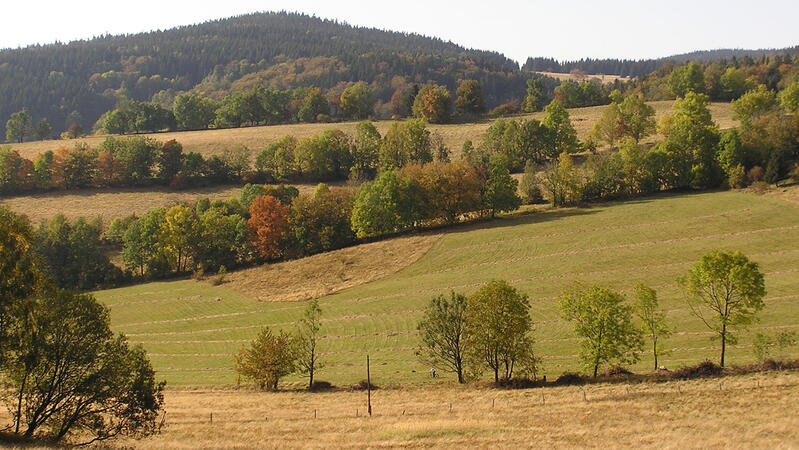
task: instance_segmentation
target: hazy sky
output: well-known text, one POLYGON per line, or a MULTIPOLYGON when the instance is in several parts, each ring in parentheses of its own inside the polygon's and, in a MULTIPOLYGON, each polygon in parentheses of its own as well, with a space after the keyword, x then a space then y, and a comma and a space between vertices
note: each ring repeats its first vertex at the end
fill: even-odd
POLYGON ((655 2, 624 0, 523 1, 519 0, 461 1, 410 0, 392 1, 309 0, 275 1, 232 0, 224 1, 144 0, 120 2, 91 0, 55 1, 4 1, 0 25, 0 48, 17 47, 37 43, 66 42, 108 33, 117 34, 163 29, 251 12, 280 10, 299 11, 325 18, 333 18, 356 25, 419 33, 452 41, 468 47, 498 51, 522 63, 529 56, 548 56, 562 60, 586 57, 651 58, 697 50, 721 48, 780 48, 799 44, 799 0, 776 0, 742 1, 662 0, 655 2))

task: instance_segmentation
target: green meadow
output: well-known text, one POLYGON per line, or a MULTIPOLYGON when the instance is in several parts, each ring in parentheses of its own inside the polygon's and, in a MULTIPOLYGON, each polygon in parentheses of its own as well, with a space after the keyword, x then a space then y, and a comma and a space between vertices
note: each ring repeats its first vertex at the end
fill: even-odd
MULTIPOLYGON (((560 318, 557 297, 563 289, 577 283, 598 283, 629 293, 638 282, 655 288, 675 334, 663 343, 669 352, 658 363, 671 369, 709 359, 718 360, 718 343, 701 322, 692 315, 675 280, 706 252, 713 249, 740 250, 758 263, 766 278, 766 307, 749 331, 740 333, 740 342, 727 351, 730 364, 747 363, 754 359, 751 343, 756 332, 799 331, 799 206, 778 199, 744 192, 717 192, 663 195, 631 201, 544 212, 532 209, 494 221, 451 228, 420 260, 386 278, 321 298, 324 337, 320 346, 325 366, 316 377, 343 386, 365 379, 365 355, 371 355, 373 381, 379 385, 429 383, 429 366, 419 361, 414 352, 418 344, 416 324, 431 297, 454 290, 469 294, 491 279, 506 279, 530 298, 535 326, 535 351, 543 360, 543 374, 550 377, 581 369, 577 358, 578 346, 570 324, 560 318)), ((294 302, 259 303, 231 289, 193 280, 180 280, 96 292, 97 298, 110 307, 113 327, 146 348, 158 373, 171 385, 212 385, 237 383, 232 356, 264 326, 293 330, 306 304, 294 302)), ((652 358, 645 352, 634 370, 651 370, 652 358)), ((301 376, 291 376, 285 381, 301 383, 301 376)), ((455 378, 439 370, 443 379, 455 378)))

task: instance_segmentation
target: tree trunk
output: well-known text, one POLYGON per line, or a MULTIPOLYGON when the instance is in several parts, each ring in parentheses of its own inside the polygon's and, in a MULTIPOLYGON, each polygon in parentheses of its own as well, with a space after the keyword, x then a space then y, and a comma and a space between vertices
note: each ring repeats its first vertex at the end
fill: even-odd
POLYGON ((721 350, 721 355, 720 366, 723 368, 725 364, 726 339, 726 324, 722 324, 721 343, 722 343, 721 350))
POLYGON ((653 345, 654 365, 654 371, 658 371, 658 362, 657 345, 657 341, 655 338, 653 341, 653 345))

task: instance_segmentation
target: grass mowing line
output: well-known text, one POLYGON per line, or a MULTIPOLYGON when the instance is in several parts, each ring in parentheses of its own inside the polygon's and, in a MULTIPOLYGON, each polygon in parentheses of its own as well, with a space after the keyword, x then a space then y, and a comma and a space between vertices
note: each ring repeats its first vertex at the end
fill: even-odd
MULTIPOLYGON (((193 295, 195 296, 183 297, 176 297, 150 300, 130 302, 123 302, 110 304, 106 304, 109 308, 109 309, 127 306, 160 303, 182 301, 203 299, 201 295, 193 295)), ((208 297, 203 300, 209 300, 213 301, 215 299, 208 297)))
POLYGON ((739 232, 723 233, 719 234, 677 238, 665 240, 639 242, 566 251, 534 256, 514 258, 495 260, 490 262, 478 263, 456 266, 436 271, 430 271, 423 274, 412 276, 417 277, 455 271, 471 268, 491 266, 512 263, 532 261, 546 258, 596 253, 608 250, 639 248, 665 244, 670 244, 728 237, 734 237, 769 232, 799 229, 799 225, 789 226, 739 232))
MULTIPOLYGON (((412 330, 408 331, 391 331, 360 334, 342 335, 319 336, 318 340, 330 340, 349 339, 369 337, 390 337, 402 335, 407 335, 418 334, 419 330, 412 330)), ((128 341, 132 343, 151 344, 155 345, 158 344, 164 345, 175 344, 210 344, 233 343, 251 343, 253 339, 232 339, 228 340, 190 340, 168 341, 128 341)))
MULTIPOLYGON (((358 298, 347 300, 353 303, 362 303, 412 295, 428 294, 441 291, 447 291, 462 288, 471 288, 481 286, 486 282, 478 282, 442 287, 430 288, 395 294, 391 294, 358 298)), ((570 272, 562 274, 521 278, 506 280, 510 283, 519 283, 533 281, 542 281, 584 276, 604 275, 621 272, 626 272, 630 271, 631 267, 622 267, 624 268, 611 269, 600 271, 578 272, 570 272)), ((695 259, 691 261, 641 266, 636 267, 636 269, 644 270, 661 269, 670 267, 689 266, 696 263, 695 259)), ((798 269, 784 271, 763 273, 764 275, 773 274, 781 274, 799 271, 798 269)), ((787 252, 778 250, 777 252, 765 253, 759 254, 762 256, 773 254, 782 254, 787 252)), ((552 299, 554 297, 544 297, 540 300, 552 299)))
MULTIPOLYGON (((170 323, 175 323, 192 321, 241 316, 263 313, 279 312, 282 311, 304 309, 304 306, 293 306, 295 307, 290 307, 270 309, 263 309, 240 312, 219 314, 185 318, 143 322, 133 323, 118 324, 117 327, 151 325, 170 323)), ((134 336, 138 334, 131 334, 128 336, 134 336)))
MULTIPOLYGON (((302 309, 295 307, 291 308, 282 308, 271 310, 262 310, 238 313, 233 313, 175 319, 142 323, 124 324, 128 326, 195 321, 227 317, 233 317, 251 314, 297 309, 302 309)), ((138 333, 125 334, 129 337, 183 335, 189 335, 227 331, 233 331, 263 327, 263 324, 242 326, 174 332, 138 333)), ((421 313, 424 309, 413 309, 401 311, 343 316, 336 318, 322 319, 322 322, 339 322, 364 318, 383 317, 401 315, 409 315, 421 313)), ((557 276, 528 278, 510 281, 514 282, 546 278, 561 278, 568 275, 602 274, 630 270, 628 268, 593 272, 571 273, 557 276)), ((457 288, 481 286, 485 283, 474 283, 466 285, 455 286, 444 288, 435 288, 423 290, 433 292, 439 290, 453 290, 457 288)), ((539 297, 530 299, 531 303, 556 300, 559 296, 550 296, 546 297, 539 297)), ((783 271, 765 272, 763 276, 788 273, 799 272, 799 268, 783 271)), ((799 297, 799 295, 784 296, 764 299, 766 301, 779 301, 799 297)), ((271 327, 295 325, 300 321, 291 321, 269 324, 271 327)), ((647 267, 656 268, 679 265, 688 265, 693 263, 673 263, 647 267)), ((760 256, 799 251, 798 249, 789 251, 781 251, 757 254, 760 256)), ((387 298, 422 293, 421 290, 410 293, 397 294, 382 298, 387 298)), ((686 311, 690 308, 678 308, 664 311, 668 313, 686 311)), ((557 323, 561 321, 540 321, 533 324, 557 323)), ((672 286, 668 284, 659 287, 672 286)), ((632 290, 627 288, 627 292, 632 290)))
POLYGON ((732 210, 719 213, 701 216, 692 216, 664 221, 624 225, 603 227, 591 228, 568 232, 543 234, 530 237, 504 239, 500 239, 486 242, 455 247, 450 251, 454 253, 462 250, 490 246, 500 243, 523 242, 532 240, 559 237, 604 231, 617 231, 642 227, 647 227, 671 224, 689 221, 728 216, 742 212, 751 211, 751 208, 741 208, 743 209, 732 210))

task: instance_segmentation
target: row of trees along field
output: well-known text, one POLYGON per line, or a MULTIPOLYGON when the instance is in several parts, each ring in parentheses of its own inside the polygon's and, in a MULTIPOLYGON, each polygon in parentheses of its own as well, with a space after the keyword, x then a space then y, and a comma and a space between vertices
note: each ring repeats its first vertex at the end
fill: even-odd
MULTIPOLYGON (((591 155, 581 167, 575 166, 568 152, 561 153, 556 161, 542 167, 527 165, 520 187, 526 200, 532 202, 540 200, 543 193, 555 205, 575 204, 581 202, 635 197, 669 189, 706 189, 726 185, 736 188, 762 182, 775 183, 786 178, 799 179, 799 82, 795 82, 778 94, 762 86, 747 92, 732 103, 735 118, 741 122, 741 127, 720 132, 709 113, 707 96, 689 91, 675 101, 672 114, 664 116, 656 126, 653 112, 638 96, 631 95, 623 99, 616 95, 583 146, 590 149, 603 145, 618 147, 618 151, 591 155), (648 150, 640 144, 640 140, 655 131, 656 127, 664 139, 648 150)), ((503 148, 505 152, 514 151, 513 137, 503 148)))
MULTIPOLYGON (((496 383, 511 383, 526 380, 536 381, 543 362, 534 352, 534 322, 528 297, 503 280, 493 280, 469 297, 452 291, 449 296, 439 295, 431 300, 418 324, 420 340, 416 353, 422 362, 456 374, 459 383, 479 380, 487 369, 496 383)), ((652 352, 655 371, 659 368, 658 357, 669 353, 664 341, 676 330, 667 322, 666 313, 659 305, 656 291, 640 283, 634 290, 635 301, 631 304, 624 293, 599 285, 587 286, 576 284, 562 293, 559 299, 562 318, 572 323, 579 342, 579 358, 584 368, 596 378, 603 367, 613 366, 615 371, 628 370, 619 365, 637 363, 647 347, 652 352)), ((676 282, 686 291, 686 300, 691 311, 720 341, 720 368, 725 366, 727 345, 737 343, 737 334, 755 321, 758 313, 764 308, 765 282, 758 265, 739 252, 727 251, 710 251, 676 282)), ((320 389, 330 384, 313 380, 324 367, 321 310, 317 300, 309 302, 295 332, 281 331, 278 335, 265 326, 255 340, 236 354, 235 370, 242 376, 253 381, 262 389, 277 390, 281 378, 293 373, 308 375, 308 389, 320 389)), ((759 336, 759 359, 768 357, 767 346, 779 342, 782 347, 796 345, 796 333, 783 332, 774 337, 759 336)), ((580 377, 566 373, 563 377, 580 377)))
MULTIPOLYGON (((32 161, 21 157, 17 151, 7 147, 0 147, 0 193, 8 194, 55 189, 74 189, 94 186, 109 187, 168 185, 177 189, 190 186, 248 182, 326 181, 347 179, 364 180, 373 178, 378 170, 398 169, 409 163, 426 163, 434 160, 449 161, 451 152, 444 144, 440 135, 429 131, 423 118, 394 123, 382 137, 373 124, 368 122, 358 123, 353 137, 338 130, 329 130, 319 135, 300 140, 288 135, 262 150, 254 158, 250 150, 242 146, 233 147, 206 159, 194 152, 184 153, 181 145, 173 140, 163 143, 144 136, 126 137, 109 137, 94 150, 79 142, 71 149, 64 147, 40 155, 32 161)), ((576 135, 566 112, 556 101, 546 109, 546 116, 525 143, 525 155, 512 157, 514 171, 522 157, 535 157, 535 162, 544 162, 561 148, 577 151, 576 135)), ((473 158, 474 164, 487 166, 487 157, 473 158)), ((491 146, 502 145, 493 140, 491 146)))
POLYGON ((89 295, 77 294, 57 288, 58 281, 49 277, 39 253, 31 250, 36 244, 35 233, 26 218, 0 206, 0 276, 4 282, 0 284, 0 378, 4 391, 1 401, 8 410, 11 423, 0 432, 3 442, 10 434, 18 442, 31 439, 54 443, 66 440, 76 443, 89 443, 121 436, 143 437, 157 432, 160 427, 158 420, 162 409, 164 382, 157 382, 153 368, 141 346, 131 346, 123 335, 116 335, 111 331, 109 310, 89 295))

